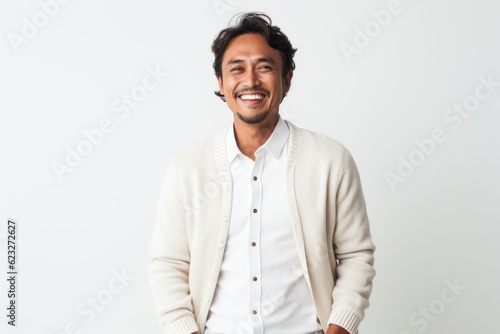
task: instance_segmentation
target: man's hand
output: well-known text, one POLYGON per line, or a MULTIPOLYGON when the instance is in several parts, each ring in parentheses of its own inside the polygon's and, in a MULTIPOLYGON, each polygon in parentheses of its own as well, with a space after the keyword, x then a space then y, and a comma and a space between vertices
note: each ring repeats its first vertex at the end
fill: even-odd
POLYGON ((350 334, 348 331, 343 328, 339 326, 334 324, 330 324, 326 333, 327 334, 350 334))

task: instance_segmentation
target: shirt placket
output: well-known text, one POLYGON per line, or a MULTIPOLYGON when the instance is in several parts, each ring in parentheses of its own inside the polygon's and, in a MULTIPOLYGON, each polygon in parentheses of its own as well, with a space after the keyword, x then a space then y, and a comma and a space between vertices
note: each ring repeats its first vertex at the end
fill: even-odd
POLYGON ((253 334, 263 334, 263 322, 261 314, 261 296, 262 292, 261 275, 261 250, 260 246, 261 216, 262 186, 261 177, 264 164, 264 152, 255 152, 256 157, 251 176, 251 186, 252 192, 250 212, 249 241, 249 260, 250 268, 249 287, 250 296, 249 310, 253 328, 253 334))

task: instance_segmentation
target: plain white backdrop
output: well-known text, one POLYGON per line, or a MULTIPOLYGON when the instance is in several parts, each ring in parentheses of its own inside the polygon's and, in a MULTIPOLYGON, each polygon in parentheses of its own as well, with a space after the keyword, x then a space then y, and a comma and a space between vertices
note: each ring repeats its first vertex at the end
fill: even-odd
POLYGON ((498 333, 500 254, 498 209, 500 182, 500 114, 500 3, 486 0, 433 1, 427 0, 319 1, 205 0, 188 1, 2 0, 0 4, 0 223, 0 268, 7 273, 6 230, 8 217, 18 221, 18 315, 16 328, 7 325, 7 281, 0 282, 1 333, 43 334, 78 333, 161 333, 152 305, 147 269, 147 245, 152 233, 161 179, 170 160, 177 152, 231 125, 230 110, 212 93, 217 87, 212 68, 211 41, 236 12, 265 11, 298 48, 292 88, 281 107, 281 114, 299 126, 321 132, 344 143, 354 156, 361 174, 376 249, 376 276, 370 307, 359 331, 363 334, 428 334, 498 333))

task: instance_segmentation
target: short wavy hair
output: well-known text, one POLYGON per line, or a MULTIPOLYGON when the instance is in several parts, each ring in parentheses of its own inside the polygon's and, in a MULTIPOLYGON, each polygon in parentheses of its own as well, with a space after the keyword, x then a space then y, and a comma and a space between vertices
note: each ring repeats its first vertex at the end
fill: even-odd
MULTIPOLYGON (((280 28, 272 25, 272 20, 268 15, 258 12, 249 12, 247 13, 239 14, 234 25, 230 25, 221 31, 212 43, 211 49, 215 57, 213 64, 213 68, 217 77, 222 77, 222 62, 223 56, 228 46, 232 40, 241 35, 249 33, 256 33, 261 35, 266 39, 269 46, 279 51, 283 61, 283 70, 282 74, 284 78, 289 71, 295 69, 295 63, 293 58, 297 49, 292 47, 291 43, 286 35, 282 32, 280 28)), ((225 101, 225 96, 219 91, 215 91, 216 95, 225 101)))

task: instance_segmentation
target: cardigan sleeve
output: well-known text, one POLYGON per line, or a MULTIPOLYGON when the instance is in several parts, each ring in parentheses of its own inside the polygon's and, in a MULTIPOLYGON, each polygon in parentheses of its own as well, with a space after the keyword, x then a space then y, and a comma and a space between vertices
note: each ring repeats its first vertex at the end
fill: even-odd
POLYGON ((190 254, 187 233, 186 211, 183 196, 182 186, 176 164, 172 163, 168 169, 162 185, 159 198, 157 214, 153 235, 149 245, 149 271, 150 281, 156 312, 163 329, 163 334, 186 334, 198 331, 191 300, 189 285, 190 254))
POLYGON ((333 291, 333 304, 328 323, 338 324, 352 334, 356 334, 361 321, 364 317, 364 312, 369 304, 369 298, 372 288, 372 281, 375 275, 375 271, 373 267, 375 246, 372 242, 363 194, 360 179, 357 168, 349 152, 344 149, 342 169, 339 174, 338 185, 336 197, 336 220, 333 238, 333 248, 338 264, 335 275, 336 279, 333 291))

